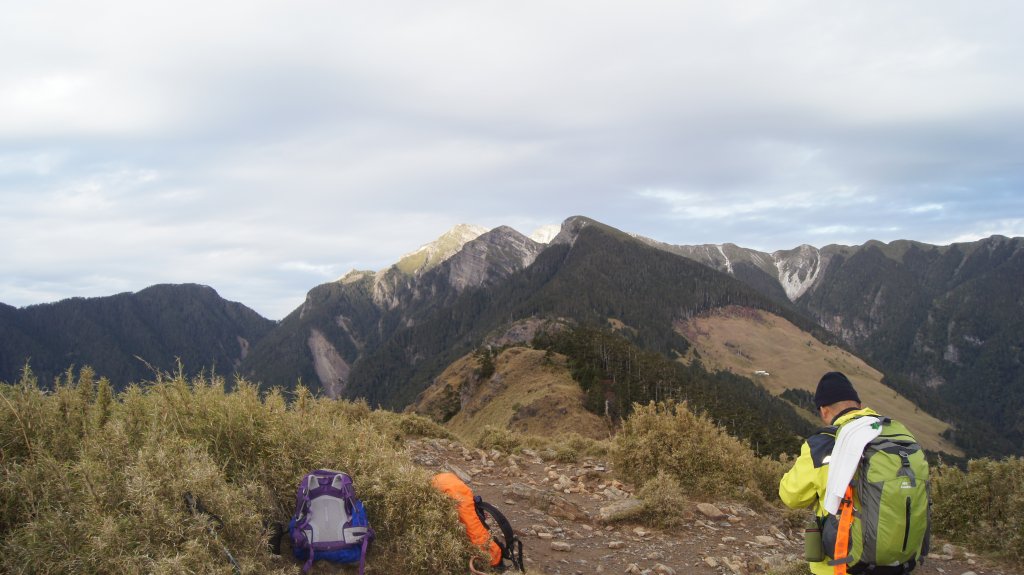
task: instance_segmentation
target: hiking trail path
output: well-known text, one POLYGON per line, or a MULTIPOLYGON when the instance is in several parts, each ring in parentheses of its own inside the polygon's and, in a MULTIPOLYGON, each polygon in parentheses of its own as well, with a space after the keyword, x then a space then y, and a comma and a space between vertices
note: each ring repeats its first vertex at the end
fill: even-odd
MULTIPOLYGON (((450 471, 460 476, 482 498, 499 508, 509 520, 523 544, 528 575, 622 574, 627 575, 752 575, 782 568, 803 558, 802 529, 787 527, 782 509, 756 510, 744 504, 719 501, 693 501, 684 513, 684 520, 676 527, 659 529, 632 522, 604 522, 601 516, 639 504, 633 496, 633 487, 617 481, 606 461, 585 457, 574 463, 557 462, 528 449, 513 455, 467 447, 457 442, 440 439, 421 439, 408 441, 407 448, 415 464, 435 472, 450 471)), ((915 575, 1024 575, 1019 569, 984 559, 933 537, 932 553, 924 565, 914 570, 915 575)))

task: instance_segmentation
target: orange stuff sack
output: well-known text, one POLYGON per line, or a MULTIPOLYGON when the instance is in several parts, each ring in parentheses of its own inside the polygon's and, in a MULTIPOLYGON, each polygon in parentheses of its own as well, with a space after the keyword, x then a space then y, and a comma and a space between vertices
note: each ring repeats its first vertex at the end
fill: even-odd
POLYGON ((489 532, 481 522, 477 514, 473 491, 453 473, 441 473, 434 476, 432 483, 434 487, 456 500, 459 519, 466 529, 468 537, 472 543, 491 555, 491 566, 499 566, 502 561, 502 551, 498 544, 493 540, 489 532))

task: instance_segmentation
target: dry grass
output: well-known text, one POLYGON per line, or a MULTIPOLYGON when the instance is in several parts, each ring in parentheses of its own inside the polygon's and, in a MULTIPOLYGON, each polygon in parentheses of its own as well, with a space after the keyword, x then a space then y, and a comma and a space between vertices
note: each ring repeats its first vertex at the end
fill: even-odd
POLYGON ((522 434, 514 431, 494 426, 485 426, 474 445, 482 449, 495 450, 508 454, 522 453, 526 448, 535 451, 542 459, 564 463, 575 463, 584 458, 605 458, 609 453, 611 443, 607 440, 597 440, 574 433, 566 433, 550 436, 522 434))
POLYGON ((238 559, 244 573, 292 573, 296 562, 269 554, 264 521, 286 521, 293 509, 296 484, 304 472, 321 467, 349 471, 378 536, 369 557, 368 573, 462 573, 472 552, 449 500, 431 487, 429 473, 412 465, 403 448, 406 433, 448 433, 423 419, 370 410, 365 404, 315 399, 303 388, 289 405, 277 391, 263 398, 252 385, 240 380, 229 394, 222 379, 166 377, 113 397, 105 381, 95 382, 85 369, 74 382, 70 377, 52 394, 38 390, 29 372, 18 385, 0 385, 0 453, 0 573, 231 573, 221 543, 238 559), (204 520, 189 513, 183 501, 184 492, 194 493, 224 524, 215 539, 204 520))
POLYGON ((635 404, 633 412, 614 439, 612 457, 616 469, 623 477, 640 486, 663 473, 672 476, 685 494, 706 500, 723 497, 741 498, 758 506, 776 500, 778 485, 786 466, 779 461, 758 457, 748 445, 733 437, 705 416, 692 413, 685 403, 652 403, 645 406, 635 404))
POLYGON ((970 461, 967 472, 954 467, 940 467, 934 471, 932 490, 934 502, 932 513, 934 529, 945 537, 976 550, 995 553, 1002 558, 1017 562, 1024 558, 1024 458, 1011 458, 1001 461, 984 459, 970 461))
MULTIPOLYGON (((776 396, 788 388, 801 389, 813 392, 822 374, 829 371, 841 371, 849 377, 866 405, 905 424, 926 449, 962 456, 964 452, 940 436, 950 425, 920 410, 911 402, 881 383, 883 374, 841 348, 825 345, 783 318, 766 312, 730 306, 707 316, 691 319, 677 327, 691 341, 706 367, 730 371, 750 378, 776 396), (768 371, 770 376, 753 376, 755 370, 768 371)), ((811 414, 799 409, 814 425, 819 423, 811 414)))
POLYGON ((583 409, 583 392, 570 375, 563 356, 523 347, 512 347, 502 351, 495 359, 495 372, 490 378, 482 379, 478 377, 479 364, 471 354, 453 363, 409 410, 438 420, 454 409, 458 412, 445 423, 450 430, 470 443, 478 443, 487 426, 513 430, 522 434, 551 436, 572 433, 603 440, 609 436, 609 428, 603 419, 583 409))

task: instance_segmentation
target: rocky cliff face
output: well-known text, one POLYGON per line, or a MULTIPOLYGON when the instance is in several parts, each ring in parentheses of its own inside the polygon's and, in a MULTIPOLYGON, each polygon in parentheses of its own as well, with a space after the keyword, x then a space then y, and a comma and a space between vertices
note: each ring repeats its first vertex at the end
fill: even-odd
POLYGON ((795 301, 805 293, 816 285, 822 276, 822 272, 828 261, 828 257, 816 248, 805 244, 791 250, 777 251, 772 254, 772 261, 777 270, 779 282, 791 301, 795 301))
POLYGON ((734 244, 672 245, 637 236, 641 241, 658 248, 686 257, 750 283, 763 291, 774 291, 774 286, 758 285, 768 278, 781 289, 789 301, 795 301, 818 284, 831 255, 829 249, 821 250, 807 244, 790 250, 781 250, 769 253, 742 247, 734 244))
POLYGON ((477 238, 489 230, 480 226, 465 224, 459 224, 446 232, 437 239, 402 257, 395 265, 398 270, 406 274, 418 275, 436 267, 456 254, 469 242, 477 238))
POLYGON ((307 342, 314 364, 314 368, 326 396, 335 399, 342 398, 350 371, 350 367, 334 347, 318 329, 311 329, 307 342))
POLYGON ((501 226, 465 244, 462 249, 444 263, 449 284, 460 292, 469 287, 475 287, 501 280, 529 266, 546 246, 534 241, 510 227, 501 226))

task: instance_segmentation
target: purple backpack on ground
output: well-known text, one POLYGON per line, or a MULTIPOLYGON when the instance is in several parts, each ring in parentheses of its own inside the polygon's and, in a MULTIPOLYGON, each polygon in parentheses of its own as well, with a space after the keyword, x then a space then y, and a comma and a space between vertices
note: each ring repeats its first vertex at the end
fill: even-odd
POLYGON ((292 540, 294 556, 306 560, 302 573, 307 573, 315 560, 327 560, 340 563, 359 563, 359 575, 363 575, 368 544, 374 537, 374 532, 369 526, 364 504, 356 497, 351 477, 345 473, 331 470, 316 470, 305 475, 298 486, 295 512, 289 524, 289 532, 292 540))

